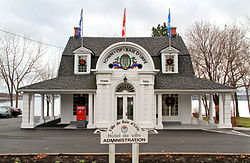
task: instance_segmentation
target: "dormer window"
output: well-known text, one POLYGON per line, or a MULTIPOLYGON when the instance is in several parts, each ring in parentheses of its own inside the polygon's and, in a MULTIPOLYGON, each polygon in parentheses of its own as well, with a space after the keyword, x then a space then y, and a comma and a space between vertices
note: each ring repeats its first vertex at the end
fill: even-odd
POLYGON ((180 52, 172 47, 169 47, 161 51, 162 55, 161 60, 162 58, 162 73, 178 73, 178 53, 180 52))
POLYGON ((90 73, 91 63, 91 51, 84 47, 80 47, 80 48, 74 51, 75 55, 75 56, 74 73, 77 74, 88 74, 90 73))

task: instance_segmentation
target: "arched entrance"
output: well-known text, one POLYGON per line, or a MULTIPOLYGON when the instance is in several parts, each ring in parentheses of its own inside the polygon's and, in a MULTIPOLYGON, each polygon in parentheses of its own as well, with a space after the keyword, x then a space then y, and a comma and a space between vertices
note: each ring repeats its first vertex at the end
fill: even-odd
POLYGON ((125 82, 120 83, 116 88, 115 91, 115 102, 116 116, 116 120, 123 119, 127 119, 134 120, 135 112, 134 113, 135 107, 135 90, 133 85, 125 81, 125 82))
POLYGON ((118 42, 105 49, 99 57, 97 62, 95 71, 97 84, 95 111, 96 119, 95 119, 97 128, 105 128, 114 123, 120 119, 129 119, 138 123, 144 128, 153 128, 155 119, 154 104, 154 77, 158 70, 156 70, 151 56, 143 47, 131 42, 118 42))

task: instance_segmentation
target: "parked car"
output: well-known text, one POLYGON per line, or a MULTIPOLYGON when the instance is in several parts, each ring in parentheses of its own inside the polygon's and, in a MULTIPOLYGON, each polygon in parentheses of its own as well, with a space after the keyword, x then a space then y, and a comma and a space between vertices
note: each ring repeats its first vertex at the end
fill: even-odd
POLYGON ((5 117, 12 117, 12 113, 11 108, 3 106, 1 107, 0 108, 0 118, 5 117))
POLYGON ((9 106, 3 106, 1 107, 8 108, 11 110, 11 113, 13 117, 17 117, 18 115, 22 115, 22 110, 21 109, 9 106))
POLYGON ((20 108, 10 107, 11 108, 12 116, 17 117, 18 115, 22 115, 22 110, 20 108))

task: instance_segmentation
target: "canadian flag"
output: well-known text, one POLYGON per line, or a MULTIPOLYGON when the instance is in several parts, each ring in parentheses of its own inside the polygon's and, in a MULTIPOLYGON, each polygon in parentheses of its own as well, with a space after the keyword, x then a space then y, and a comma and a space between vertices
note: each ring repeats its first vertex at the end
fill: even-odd
POLYGON ((124 12, 123 24, 122 33, 122 37, 125 36, 125 30, 126 16, 126 9, 125 7, 124 12))

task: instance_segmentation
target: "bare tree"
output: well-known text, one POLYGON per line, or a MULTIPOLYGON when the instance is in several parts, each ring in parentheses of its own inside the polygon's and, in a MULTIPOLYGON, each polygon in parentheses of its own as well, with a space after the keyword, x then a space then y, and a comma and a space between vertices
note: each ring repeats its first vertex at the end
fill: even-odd
POLYGON ((1 37, 0 48, 0 64, 1 68, 0 73, 1 78, 3 79, 7 87, 10 98, 10 102, 12 107, 13 105, 14 93, 16 96, 16 107, 18 107, 18 88, 23 84, 25 80, 29 80, 31 74, 34 73, 36 67, 38 67, 41 57, 43 56, 44 50, 41 43, 34 44, 27 39, 21 38, 18 37, 13 35, 6 34, 1 37))
MULTIPOLYGON (((186 35, 187 41, 187 45, 192 57, 192 60, 195 72, 198 77, 207 79, 211 81, 232 86, 237 88, 244 77, 250 75, 243 72, 243 67, 249 62, 248 57, 249 53, 249 46, 246 39, 246 32, 238 27, 236 26, 226 26, 221 28, 208 22, 199 21, 201 22, 195 22, 195 24, 187 29, 186 35)), ((239 115, 237 95, 235 92, 234 98, 236 106, 236 113, 238 117, 239 115)), ((219 105, 219 99, 218 94, 214 94, 213 98, 215 105, 219 105)))
MULTIPOLYGON (((53 56, 49 58, 51 59, 47 62, 47 64, 43 67, 42 71, 41 69, 36 70, 38 78, 34 78, 37 80, 35 82, 48 80, 53 78, 56 77, 59 65, 60 59, 60 57, 56 55, 53 56)), ((51 94, 46 94, 44 95, 47 107, 47 116, 49 116, 49 105, 52 101, 52 97, 51 94)))
MULTIPOLYGON (((246 32, 238 27, 234 25, 234 26, 229 27, 226 31, 225 35, 227 36, 226 53, 226 61, 225 68, 227 71, 228 85, 232 86, 236 88, 241 87, 242 83, 242 82, 245 78, 249 77, 249 58, 248 60, 249 52, 249 45, 246 38, 246 32)), ((234 97, 234 101, 236 112, 236 116, 239 116, 238 97, 236 92, 235 91, 234 97)))

